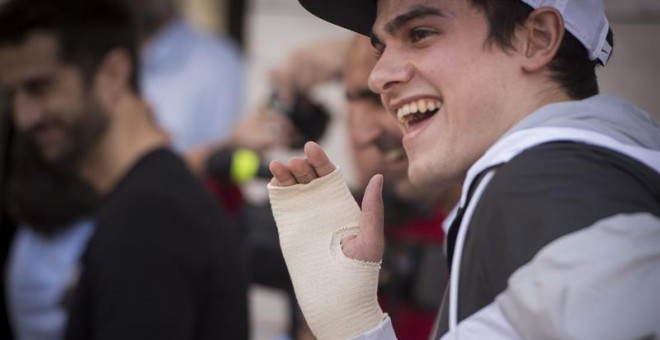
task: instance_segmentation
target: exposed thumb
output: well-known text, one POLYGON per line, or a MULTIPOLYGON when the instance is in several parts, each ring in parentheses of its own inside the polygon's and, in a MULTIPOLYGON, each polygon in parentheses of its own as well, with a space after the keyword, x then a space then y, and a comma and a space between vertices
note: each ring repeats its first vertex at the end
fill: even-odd
POLYGON ((382 259, 384 248, 384 211, 382 194, 383 182, 383 176, 379 174, 372 177, 365 191, 362 202, 362 213, 360 219, 360 233, 359 238, 365 249, 367 254, 368 260, 376 263, 382 259))

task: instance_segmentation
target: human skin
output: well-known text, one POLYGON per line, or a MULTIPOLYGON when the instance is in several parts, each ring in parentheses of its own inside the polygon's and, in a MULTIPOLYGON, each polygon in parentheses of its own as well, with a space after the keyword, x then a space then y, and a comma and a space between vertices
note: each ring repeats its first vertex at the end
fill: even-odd
POLYGON ((54 162, 83 147, 75 143, 90 142, 95 136, 82 137, 75 134, 85 133, 86 127, 93 128, 92 117, 99 117, 98 104, 85 90, 80 72, 74 66, 65 64, 59 61, 58 55, 57 40, 47 34, 34 34, 22 45, 12 48, 3 48, 0 53, 0 68, 3 72, 0 79, 9 96, 13 111, 14 120, 18 131, 24 134, 38 146, 43 157, 48 161, 54 162))
POLYGON ((511 85, 522 72, 518 65, 516 56, 486 42, 489 30, 488 23, 483 13, 469 4, 466 0, 428 1, 417 0, 407 1, 381 0, 378 4, 378 15, 374 26, 375 46, 380 56, 368 82, 372 88, 381 95, 384 104, 393 115, 405 105, 422 100, 440 102, 440 109, 432 115, 426 114, 420 121, 401 120, 404 133, 403 143, 409 158, 409 175, 414 184, 421 185, 443 185, 460 182, 468 168, 480 157, 491 144, 517 121, 519 116, 511 98, 517 94, 510 92, 511 85))
POLYGON ((407 181, 407 170, 408 162, 401 142, 402 134, 397 121, 383 106, 378 95, 372 92, 368 87, 368 78, 376 62, 374 51, 367 37, 356 36, 351 42, 344 69, 344 84, 346 92, 348 119, 348 131, 361 189, 365 187, 371 177, 378 173, 383 174, 386 185, 395 185, 402 181, 407 181))
MULTIPOLYGON (((515 32, 511 47, 505 50, 488 39, 489 25, 484 13, 465 0, 430 1, 426 0, 379 0, 372 41, 379 58, 369 78, 370 88, 380 94, 384 105, 392 115, 397 115, 404 133, 403 142, 410 162, 408 174, 414 184, 443 190, 462 181, 469 167, 499 138, 509 129, 528 114, 549 103, 571 100, 567 93, 549 76, 548 65, 556 53, 563 36, 563 20, 555 9, 541 8, 533 11, 515 32), (408 114, 417 111, 421 101, 427 110, 422 114, 408 114), (428 103, 433 103, 432 110, 428 110, 428 103)), ((326 164, 313 163, 320 159, 315 148, 311 148, 306 159, 292 159, 286 164, 274 160, 270 167, 274 177, 272 184, 284 186, 308 182, 323 175, 315 169, 326 164)), ((343 248, 346 255, 363 253, 376 254, 369 250, 354 251, 352 239, 346 241, 343 248)), ((363 206, 367 200, 377 199, 365 194, 363 206)), ((357 242, 359 247, 370 242, 357 242)), ((368 233, 357 237, 370 237, 368 233)), ((361 227, 372 228, 361 223, 361 227)))
POLYGON ((453 208, 458 190, 458 186, 454 186, 451 190, 438 190, 438 188, 429 186, 421 187, 413 185, 408 177, 408 160, 401 140, 403 136, 398 120, 384 107, 379 95, 368 89, 368 82, 370 74, 377 61, 375 53, 368 38, 357 34, 351 41, 344 66, 344 85, 346 92, 348 119, 348 128, 353 159, 356 166, 359 188, 363 191, 371 178, 377 174, 382 174, 385 186, 393 188, 398 198, 408 201, 421 201, 433 203, 440 203, 448 211, 453 208))
POLYGON ((148 106, 131 88, 129 84, 133 65, 128 52, 120 48, 113 49, 102 58, 96 71, 88 77, 84 76, 80 68, 60 59, 59 40, 54 33, 36 31, 31 33, 19 44, 0 46, 0 84, 7 95, 17 130, 34 140, 45 160, 49 162, 68 161, 85 180, 99 193, 104 194, 110 191, 136 160, 148 151, 167 145, 167 137, 157 125, 148 106))

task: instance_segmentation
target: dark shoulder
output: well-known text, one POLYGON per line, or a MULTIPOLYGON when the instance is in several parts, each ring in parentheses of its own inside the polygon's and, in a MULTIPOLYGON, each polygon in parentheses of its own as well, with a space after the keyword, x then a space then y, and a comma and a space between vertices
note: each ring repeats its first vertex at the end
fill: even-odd
MULTIPOLYGON (((541 145, 527 150, 497 169, 495 175, 485 191, 479 203, 486 206, 493 204, 505 207, 531 206, 538 208, 531 212, 534 216, 542 210, 546 211, 558 206, 573 206, 587 215, 599 215, 599 211, 613 210, 615 212, 628 209, 645 211, 658 209, 658 200, 660 196, 660 174, 635 159, 615 151, 598 146, 572 142, 556 142, 541 145), (576 206, 570 203, 592 203, 594 205, 576 206)), ((521 211, 518 215, 525 215, 525 211, 521 211)), ((598 218, 606 216, 593 216, 598 218)))
MULTIPOLYGON (((509 276, 518 268, 532 259, 541 248, 560 237, 587 227, 599 220, 616 214, 647 211, 660 216, 660 175, 640 162, 625 155, 601 147, 571 142, 545 144, 529 149, 498 168, 476 205, 470 224, 466 241, 462 265, 472 270, 461 272, 461 277, 470 276, 468 281, 480 282, 483 295, 474 301, 489 302, 505 288, 509 276)), ((473 310, 478 310, 483 304, 476 304, 473 310)))
POLYGON ((150 194, 163 197, 169 197, 173 199, 179 198, 179 200, 184 201, 192 199, 196 200, 209 197, 207 193, 203 188, 201 183, 189 170, 181 158, 172 151, 167 149, 157 149, 143 156, 131 169, 118 184, 114 191, 109 197, 108 201, 117 201, 129 199, 135 195, 139 195, 150 194))
POLYGON ((200 181, 191 174, 181 159, 171 151, 162 149, 152 152, 144 156, 130 171, 103 203, 97 215, 98 235, 105 236, 104 241, 135 242, 157 242, 167 240, 174 240, 178 243, 195 243, 200 245, 219 246, 218 242, 231 238, 235 230, 234 221, 229 218, 202 185, 200 181))
MULTIPOLYGON (((497 169, 491 181, 477 204, 471 225, 490 237, 496 237, 515 250, 529 247, 533 253, 555 238, 588 226, 601 219, 615 214, 648 211, 660 215, 660 175, 640 162, 620 153, 600 147, 581 143, 564 142, 546 144, 529 149, 497 169)), ((526 257, 519 260, 527 262, 526 257)))
POLYGON ((176 214, 184 214, 197 215, 208 210, 216 210, 216 203, 202 184, 188 169, 181 158, 168 149, 161 149, 150 152, 141 158, 122 179, 114 190, 107 198, 102 206, 101 211, 113 215, 127 211, 143 210, 147 212, 156 212, 161 215, 176 214))

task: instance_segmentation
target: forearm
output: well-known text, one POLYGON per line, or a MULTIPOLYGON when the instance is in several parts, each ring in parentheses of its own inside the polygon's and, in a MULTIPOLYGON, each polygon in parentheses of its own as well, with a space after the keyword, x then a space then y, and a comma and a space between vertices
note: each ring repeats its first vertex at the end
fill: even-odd
POLYGON ((271 202, 278 228, 282 249, 294 286, 299 303, 312 331, 320 339, 344 339, 367 332, 381 323, 385 317, 377 303, 376 292, 380 264, 355 260, 346 257, 341 249, 341 240, 345 237, 357 233, 360 210, 347 188, 339 171, 335 170, 330 175, 317 179, 306 185, 300 184, 288 187, 269 186, 271 202))

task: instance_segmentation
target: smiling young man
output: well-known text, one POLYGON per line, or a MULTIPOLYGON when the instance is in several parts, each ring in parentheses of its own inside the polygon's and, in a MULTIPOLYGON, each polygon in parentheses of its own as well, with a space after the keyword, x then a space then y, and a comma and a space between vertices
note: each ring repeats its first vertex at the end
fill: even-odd
MULTIPOLYGON (((608 61, 614 44, 601 0, 400 0, 358 1, 300 0, 301 4, 320 18, 371 37, 378 59, 369 84, 392 114, 397 116, 404 132, 403 143, 409 159, 409 176, 416 185, 440 188, 459 182, 464 186, 457 214, 449 230, 447 246, 451 280, 438 319, 438 336, 469 338, 638 338, 660 333, 657 316, 660 311, 657 294, 660 223, 660 129, 650 116, 621 99, 599 95, 595 67, 608 61)), ((339 172, 317 145, 308 144, 305 158, 271 163, 270 195, 284 253, 302 309, 311 328, 320 339, 355 337, 386 339, 394 337, 388 320, 375 302, 374 288, 383 248, 382 229, 381 176, 372 178, 360 211, 347 195, 339 172)))
POLYGON ((60 302, 70 307, 66 339, 247 339, 246 283, 238 243, 232 223, 218 208, 217 204, 168 146, 168 139, 154 121, 152 112, 140 95, 137 84, 136 41, 129 14, 118 1, 106 0, 13 0, 0 6, 0 84, 11 107, 17 132, 34 143, 44 163, 74 171, 103 199, 94 216, 95 231, 85 249, 79 275, 71 278, 77 283, 70 299, 61 291, 60 302))

